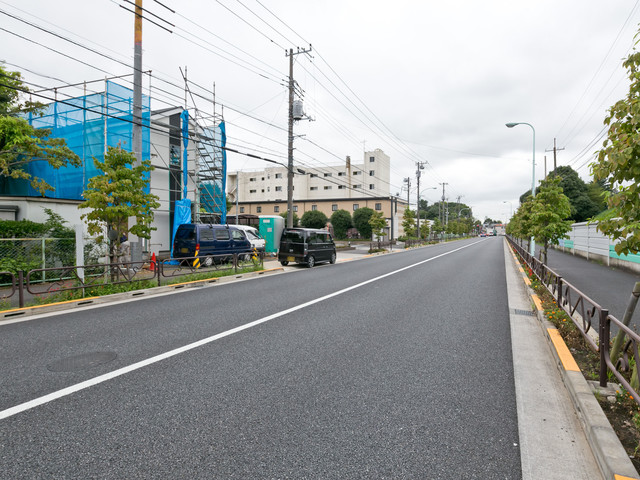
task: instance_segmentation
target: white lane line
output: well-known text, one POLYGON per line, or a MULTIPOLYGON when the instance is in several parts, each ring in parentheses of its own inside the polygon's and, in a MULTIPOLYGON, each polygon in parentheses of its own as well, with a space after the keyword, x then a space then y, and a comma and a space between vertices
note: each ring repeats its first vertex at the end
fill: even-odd
POLYGON ((467 248, 479 242, 477 241, 472 243, 416 263, 362 282, 324 296, 276 313, 198 341, 172 350, 99 376, 62 389, 4 410, 0 412, 0 420, 10 417, 17 414, 88 388, 180 354, 256 326, 269 321, 297 311, 385 278, 467 248))

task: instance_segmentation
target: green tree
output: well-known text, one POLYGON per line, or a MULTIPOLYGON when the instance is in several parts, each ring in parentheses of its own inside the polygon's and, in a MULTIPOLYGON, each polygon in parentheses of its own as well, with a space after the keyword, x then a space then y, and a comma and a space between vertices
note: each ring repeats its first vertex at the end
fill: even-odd
POLYGON ((346 210, 337 210, 331 215, 330 220, 333 227, 336 238, 343 239, 347 237, 347 232, 353 225, 351 214, 346 210))
POLYGON ((416 216, 414 211, 408 208, 407 207, 404 211, 402 225, 406 237, 416 237, 416 216))
POLYGON ((381 212, 374 212, 371 216, 368 221, 373 235, 377 236, 378 244, 378 248, 380 248, 380 238, 384 236, 384 230, 387 225, 386 219, 381 212))
POLYGON ((569 166, 560 166, 548 175, 560 177, 560 186, 565 194, 569 199, 571 206, 571 213, 570 217, 577 222, 583 222, 602 211, 589 195, 589 186, 579 177, 578 173, 569 166))
MULTIPOLYGON (((297 213, 294 212, 293 215, 293 226, 295 227, 299 226, 300 222, 300 220, 297 214, 297 213)), ((279 215, 285 219, 285 227, 288 214, 288 210, 284 212, 279 215)))
POLYGON ((355 227, 359 232, 362 237, 366 239, 371 239, 372 235, 372 230, 370 225, 369 220, 374 213, 372 209, 367 207, 363 207, 356 210, 353 215, 353 223, 355 227))
POLYGON ((613 105, 609 111, 604 121, 608 128, 608 133, 596 160, 591 166, 595 181, 603 181, 610 185, 614 191, 606 194, 609 207, 615 209, 615 215, 599 222, 597 228, 611 238, 619 241, 614 248, 619 255, 640 252, 640 53, 634 50, 623 63, 628 72, 630 83, 629 91, 626 97, 613 105))
POLYGON ((519 207, 514 214, 509 225, 509 234, 517 238, 526 239, 530 245, 530 238, 532 234, 532 226, 531 219, 533 204, 533 197, 529 195, 525 201, 519 207))
POLYGON ((420 224, 420 230, 421 238, 429 239, 429 236, 431 232, 431 228, 430 225, 427 221, 423 221, 425 222, 420 224))
POLYGON ((44 195, 46 191, 54 189, 45 180, 32 175, 26 169, 29 163, 35 160, 45 160, 55 169, 68 165, 81 166, 81 159, 67 147, 64 139, 50 138, 51 131, 47 129, 35 129, 25 120, 17 116, 20 112, 38 113, 43 106, 39 103, 21 100, 21 94, 28 92, 18 72, 9 72, 0 65, 0 123, 0 179, 5 181, 22 179, 28 181, 32 187, 44 195))
POLYGON ((122 149, 110 147, 103 162, 94 157, 94 165, 104 174, 93 177, 89 180, 88 187, 83 194, 85 200, 77 208, 90 210, 80 216, 87 222, 89 234, 95 235, 100 243, 104 241, 104 226, 114 230, 118 233, 113 246, 112 255, 119 249, 121 235, 132 233, 142 238, 150 238, 151 231, 156 229, 151 226, 154 215, 153 210, 161 206, 156 195, 143 192, 149 185, 148 173, 154 169, 148 160, 142 161, 140 166, 133 166, 136 160, 133 154, 122 149), (130 217, 136 217, 136 222, 131 226, 127 225, 130 217))
POLYGON ((549 177, 541 183, 540 190, 533 201, 531 212, 531 231, 536 241, 542 243, 543 247, 543 262, 547 264, 547 255, 549 244, 558 244, 560 239, 564 238, 568 238, 567 232, 571 230, 571 222, 566 219, 570 216, 571 210, 571 206, 568 197, 564 195, 560 186, 561 180, 557 177, 549 177))
POLYGON ((310 228, 315 228, 320 229, 325 228, 328 221, 327 216, 322 212, 318 210, 312 210, 310 211, 306 211, 303 215, 300 222, 303 227, 310 228))

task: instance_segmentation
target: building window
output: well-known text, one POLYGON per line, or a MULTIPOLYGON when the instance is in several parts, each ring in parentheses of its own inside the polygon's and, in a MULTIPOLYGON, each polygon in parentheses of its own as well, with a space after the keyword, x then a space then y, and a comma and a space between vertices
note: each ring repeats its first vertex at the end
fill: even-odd
POLYGON ((359 189, 363 186, 361 184, 357 184, 353 186, 353 189, 359 189))
POLYGON ((261 189, 261 193, 264 193, 266 191, 263 189, 261 189))
POLYGON ((359 204, 353 204, 353 210, 355 211, 359 208, 359 204))
POLYGON ((382 204, 380 203, 376 203, 375 206, 375 210, 379 211, 382 210, 382 204))
POLYGON ((336 204, 332 204, 332 211, 337 211, 338 209, 338 205, 336 204))
POLYGON ((311 192, 312 191, 314 191, 318 190, 318 187, 317 186, 312 186, 314 187, 310 187, 311 192))
POLYGON ((324 177, 331 177, 332 175, 332 173, 324 173, 324 177))
POLYGON ((338 172, 338 176, 345 176, 345 172, 338 172))
POLYGON ((276 186, 275 189, 275 191, 279 192, 282 191, 282 186, 276 186))
POLYGON ((312 211, 316 211, 317 209, 317 205, 312 205, 311 208, 312 211))
POLYGON ((328 190, 332 189, 332 186, 324 186, 324 190, 328 190))
POLYGON ((338 189, 345 189, 346 187, 344 185, 340 185, 339 184, 338 189))
POLYGON ((253 189, 248 192, 250 193, 255 193, 258 191, 254 189, 253 189))
POLYGON ((370 170, 369 172, 369 176, 375 176, 375 172, 374 170, 370 170))
POLYGON ((256 212, 259 213, 263 212, 262 211, 262 207, 261 206, 257 206, 256 208, 256 212))
POLYGON ((274 206, 274 213, 279 213, 280 209, 280 207, 278 206, 274 206))
POLYGON ((375 157, 371 156, 369 158, 369 162, 371 163, 375 162, 375 157))
POLYGON ((245 207, 240 207, 240 213, 245 213, 245 207))
POLYGON ((293 207, 293 212, 298 212, 298 207, 299 206, 295 205, 293 207))
POLYGON ((311 173, 310 176, 310 178, 316 178, 318 175, 314 173, 311 173))
POLYGON ((261 180, 264 181, 265 179, 265 177, 262 177, 261 180))
POLYGON ((251 182, 255 182, 257 180, 256 177, 252 177, 248 180, 251 182))
POLYGON ((280 173, 276 173, 275 176, 276 179, 280 179, 282 178, 282 174, 280 173))
POLYGON ((374 190, 375 189, 375 185, 373 184, 369 184, 369 188, 370 190, 374 190))
POLYGON ((362 173, 359 171, 354 171, 353 174, 354 176, 359 175, 362 173))

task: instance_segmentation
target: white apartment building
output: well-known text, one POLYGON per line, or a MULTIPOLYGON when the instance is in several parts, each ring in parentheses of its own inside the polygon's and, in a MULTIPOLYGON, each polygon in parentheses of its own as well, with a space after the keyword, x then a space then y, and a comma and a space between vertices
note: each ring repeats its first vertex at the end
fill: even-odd
MULTIPOLYGON (((373 151, 365 152, 362 163, 352 163, 348 156, 344 165, 309 168, 304 168, 305 174, 297 172, 294 176, 294 200, 335 200, 368 197, 390 197, 390 157, 381 150, 377 149, 373 151)), ((230 202, 239 204, 247 203, 278 202, 287 200, 287 167, 268 167, 264 170, 247 172, 232 172, 227 174, 227 191, 230 202)))

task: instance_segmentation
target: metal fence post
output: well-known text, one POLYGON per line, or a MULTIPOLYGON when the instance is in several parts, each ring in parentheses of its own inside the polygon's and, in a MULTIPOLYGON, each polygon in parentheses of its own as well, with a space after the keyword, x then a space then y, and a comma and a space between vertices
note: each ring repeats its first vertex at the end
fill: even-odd
POLYGON ((599 383, 602 388, 607 387, 607 374, 608 368, 606 362, 606 354, 608 353, 609 345, 609 335, 608 318, 609 311, 603 308, 600 313, 599 326, 599 339, 600 361, 599 383))
POLYGON ((563 280, 561 276, 557 276, 557 290, 558 288, 557 295, 557 305, 561 308, 562 296, 563 280))
POLYGON ((24 277, 24 273, 21 269, 19 272, 18 270, 18 282, 19 286, 18 290, 19 298, 19 307, 22 308, 24 307, 24 293, 23 289, 24 277))

